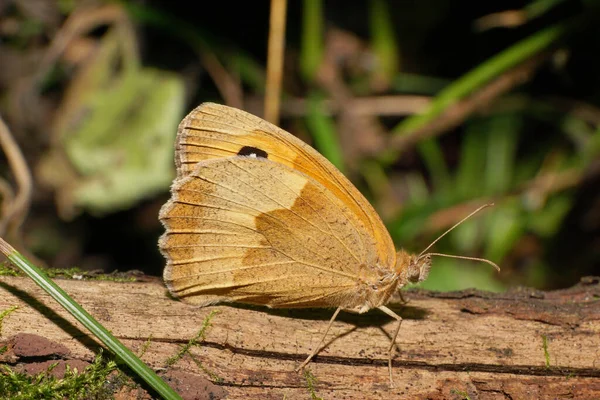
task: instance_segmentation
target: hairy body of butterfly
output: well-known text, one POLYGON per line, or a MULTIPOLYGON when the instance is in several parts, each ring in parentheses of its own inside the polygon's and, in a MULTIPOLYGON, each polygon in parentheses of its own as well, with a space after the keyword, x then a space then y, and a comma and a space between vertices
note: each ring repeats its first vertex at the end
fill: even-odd
MULTIPOLYGON (((413 256, 402 250, 396 253, 391 237, 374 209, 355 187, 329 162, 315 150, 290 134, 259 118, 240 110, 206 102, 194 110, 182 122, 178 131, 175 156, 177 175, 171 189, 172 197, 162 208, 159 216, 166 230, 158 245, 167 262, 164 272, 165 283, 173 295, 187 302, 203 306, 223 302, 238 302, 276 307, 336 307, 330 326, 340 310, 362 313, 376 307, 401 322, 401 317, 385 306, 393 293, 407 283, 425 279, 431 265, 430 256, 413 256)), ((399 323, 390 348, 390 377, 393 345, 400 326, 399 323)), ((318 345, 303 365, 317 352, 318 345)))

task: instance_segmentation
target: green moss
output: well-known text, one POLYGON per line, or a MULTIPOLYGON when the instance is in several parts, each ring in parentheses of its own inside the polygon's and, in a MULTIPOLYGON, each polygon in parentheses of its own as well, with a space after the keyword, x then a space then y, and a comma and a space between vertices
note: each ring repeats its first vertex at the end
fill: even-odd
POLYGON ((304 377, 306 381, 307 387, 312 400, 323 400, 323 398, 318 396, 316 393, 316 391, 315 387, 318 380, 317 379, 312 373, 309 369, 305 368, 303 372, 304 377))
POLYGON ((546 335, 541 335, 542 339, 542 345, 544 353, 545 360, 545 364, 546 368, 550 368, 551 367, 550 362, 550 357, 548 349, 548 340, 546 335))
POLYGON ((205 339, 206 331, 210 326, 210 322, 213 317, 219 312, 213 309, 207 316, 204 320, 201 328, 197 334, 185 345, 181 347, 179 351, 173 356, 166 360, 166 364, 168 368, 173 365, 177 362, 187 353, 189 353, 190 348, 195 345, 199 345, 205 339))
POLYGON ((36 375, 30 375, 18 372, 5 365, 0 365, 0 391, 3 399, 12 400, 41 399, 61 399, 109 399, 113 398, 114 389, 109 386, 109 374, 116 370, 116 362, 103 360, 102 354, 98 354, 93 363, 80 372, 67 366, 63 379, 54 377, 50 373, 57 364, 53 364, 50 368, 36 375))
POLYGON ((107 274, 100 274, 95 272, 85 271, 78 267, 74 267, 70 268, 45 268, 44 270, 50 278, 57 278, 55 277, 77 280, 92 280, 101 281, 124 282, 132 282, 136 281, 135 277, 127 274, 118 272, 107 274))
POLYGON ((79 277, 84 275, 85 272, 78 267, 74 267, 70 268, 44 268, 44 272, 51 278, 56 278, 56 277, 72 279, 80 279, 79 277))
POLYGON ((198 360, 195 356, 190 353, 188 353, 192 360, 198 367, 199 368, 211 378, 214 382, 219 383, 223 382, 223 378, 219 376, 215 373, 207 368, 202 364, 200 360, 198 360))
POLYGON ((101 275, 91 276, 87 278, 90 280, 108 281, 117 282, 135 282, 136 278, 132 276, 128 275, 118 274, 99 274, 101 275))
POLYGON ((16 270, 9 261, 5 261, 5 262, 0 263, 0 276, 17 276, 22 275, 17 268, 16 270))
POLYGON ((201 328, 195 336, 188 343, 181 347, 178 353, 166 360, 166 364, 168 368, 177 362, 186 354, 188 354, 194 363, 211 378, 214 382, 222 382, 223 379, 203 365, 190 351, 191 347, 199 345, 204 341, 207 329, 211 326, 210 322, 214 316, 219 312, 213 309, 205 318, 201 328))
POLYGON ((450 392, 451 394, 459 396, 463 400, 470 400, 470 398, 467 392, 465 391, 461 391, 454 389, 453 388, 450 392))
POLYGON ((148 349, 150 347, 151 343, 152 335, 150 335, 144 344, 143 344, 139 354, 139 358, 141 359, 148 349))
MULTIPOLYGON (((43 268, 44 272, 51 278, 60 278, 78 280, 95 280, 102 281, 125 282, 133 282, 137 279, 126 272, 117 272, 106 274, 94 272, 86 271, 78 267, 73 267, 71 268, 43 268)), ((10 262, 0 263, 0 276, 24 276, 24 274, 19 270, 13 267, 10 262)))

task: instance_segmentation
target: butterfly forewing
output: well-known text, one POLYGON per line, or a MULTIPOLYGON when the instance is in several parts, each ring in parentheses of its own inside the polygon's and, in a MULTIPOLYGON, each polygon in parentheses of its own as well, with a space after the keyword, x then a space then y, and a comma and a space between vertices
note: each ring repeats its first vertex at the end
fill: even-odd
POLYGON ((180 179, 192 172, 198 162, 234 156, 240 153, 242 148, 255 148, 266 153, 270 161, 287 166, 315 180, 339 199, 346 209, 350 210, 375 240, 375 244, 381 265, 393 268, 395 261, 395 252, 393 243, 386 229, 378 215, 370 204, 352 184, 328 161, 316 151, 297 138, 283 130, 255 116, 240 110, 212 103, 204 103, 189 114, 179 126, 175 158, 180 179))
POLYGON ((352 306, 359 301, 361 283, 366 274, 375 273, 364 266, 375 264, 378 259, 376 243, 360 219, 333 193, 313 178, 282 164, 264 158, 234 156, 198 162, 193 170, 175 182, 172 189, 172 198, 161 210, 160 217, 167 229, 159 244, 168 262, 164 273, 166 282, 173 294, 190 302, 203 305, 223 301, 237 301, 279 307, 336 306, 343 303, 352 306))

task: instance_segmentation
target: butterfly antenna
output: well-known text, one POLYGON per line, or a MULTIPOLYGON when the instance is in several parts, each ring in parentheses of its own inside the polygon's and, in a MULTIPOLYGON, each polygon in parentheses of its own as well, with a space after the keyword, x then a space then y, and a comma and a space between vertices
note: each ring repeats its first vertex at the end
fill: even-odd
MULTIPOLYGON (((423 255, 434 245, 447 234, 465 221, 483 209, 494 205, 493 203, 489 203, 481 206, 472 212, 447 230, 441 235, 436 239, 419 254, 419 258, 423 255)), ((459 256, 451 256, 454 257, 460 258, 459 256)), ((484 261, 488 262, 490 261, 486 260, 484 261)), ((467 257, 462 257, 465 258, 467 257)))
POLYGON ((441 256, 443 257, 460 259, 476 261, 484 262, 489 264, 493 266, 498 272, 500 271, 500 267, 495 263, 489 260, 482 258, 471 257, 455 255, 452 255, 440 253, 427 253, 427 255, 437 256, 441 256))

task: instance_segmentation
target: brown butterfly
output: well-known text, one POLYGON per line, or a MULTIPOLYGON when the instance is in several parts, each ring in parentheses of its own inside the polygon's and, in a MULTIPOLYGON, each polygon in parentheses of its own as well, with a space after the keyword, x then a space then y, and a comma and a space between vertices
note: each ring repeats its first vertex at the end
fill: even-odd
POLYGON ((159 248, 167 260, 164 277, 167 287, 175 297, 200 306, 226 302, 238 302, 278 308, 323 307, 337 308, 321 341, 298 369, 306 365, 319 350, 331 325, 341 310, 360 313, 376 308, 399 321, 389 348, 389 374, 392 381, 391 359, 402 318, 385 305, 396 291, 408 283, 419 282, 427 278, 433 253, 410 254, 403 250, 396 252, 392 239, 376 211, 348 179, 314 149, 287 132, 255 116, 237 109, 205 102, 189 114, 179 126, 175 154, 177 174, 171 189, 172 197, 161 209, 159 216, 166 230, 159 242, 159 248))

